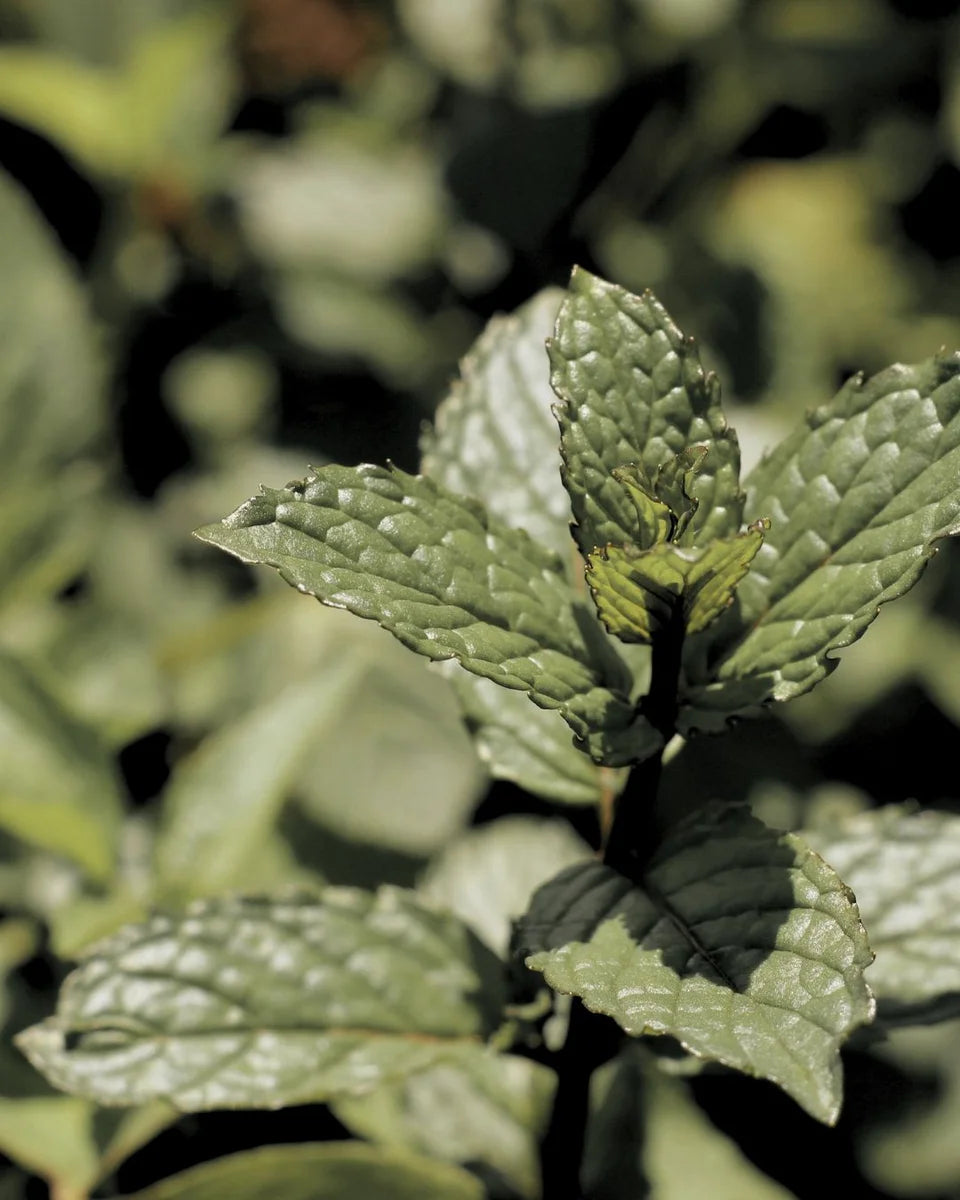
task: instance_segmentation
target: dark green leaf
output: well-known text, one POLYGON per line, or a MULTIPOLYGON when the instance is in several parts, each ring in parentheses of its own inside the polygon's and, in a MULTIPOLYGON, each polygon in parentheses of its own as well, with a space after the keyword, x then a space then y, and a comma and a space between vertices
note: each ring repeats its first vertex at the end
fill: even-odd
POLYGON ((280 901, 227 900, 196 903, 183 918, 156 916, 145 924, 127 927, 96 947, 64 983, 56 1015, 19 1035, 19 1047, 56 1086, 117 1106, 163 1097, 188 1110, 228 1107, 274 1107, 359 1091, 445 1058, 482 1052, 482 1040, 498 1024, 501 1001, 499 964, 456 919, 425 909, 410 892, 384 887, 375 895, 348 888, 326 888, 321 898, 280 901))
POLYGON ((164 1180, 128 1198, 136 1200, 248 1200, 379 1200, 483 1200, 484 1190, 480 1182, 461 1168, 390 1148, 371 1146, 356 1142, 328 1142, 264 1147, 214 1160, 164 1180))
POLYGON ((769 517, 773 523, 751 571, 739 587, 735 607, 687 657, 689 711, 681 728, 717 728, 732 714, 771 699, 786 700, 810 689, 836 665, 830 654, 856 640, 876 616, 880 605, 903 594, 916 582, 939 539, 958 530, 960 520, 960 354, 935 358, 915 366, 893 366, 865 382, 860 376, 849 381, 833 402, 819 409, 753 471, 747 481, 746 519, 769 517))
POLYGON ((425 435, 421 470, 449 490, 480 499, 491 513, 511 526, 523 528, 535 539, 572 561, 574 548, 570 536, 570 501, 560 479, 559 432, 550 408, 556 399, 550 387, 546 341, 551 333, 564 293, 551 287, 539 293, 512 314, 494 317, 461 363, 461 376, 437 410, 435 430, 425 435))
POLYGON ((553 367, 552 384, 560 399, 557 411, 562 433, 563 478, 572 500, 578 542, 585 556, 600 546, 633 542, 636 517, 629 497, 612 474, 614 469, 638 463, 650 479, 669 460, 689 447, 702 445, 708 450, 691 490, 699 505, 689 528, 699 544, 740 530, 742 499, 739 489, 739 452, 736 439, 723 418, 716 378, 704 373, 692 340, 685 338, 650 292, 637 296, 575 268, 549 350, 553 367))
POLYGON ((629 1034, 670 1034, 692 1053, 776 1082, 818 1119, 833 1123, 839 1111, 842 1083, 839 1048, 848 1033, 873 1017, 873 1001, 862 974, 872 957, 852 896, 832 869, 798 839, 769 830, 743 808, 712 805, 673 828, 655 853, 641 887, 598 862, 573 865, 538 891, 520 928, 530 967, 542 971, 553 988, 582 997, 587 1007, 613 1017, 629 1034))
POLYGON ((805 831, 802 836, 837 870, 854 892, 877 959, 867 971, 867 979, 878 1000, 883 1018, 907 1021, 932 1009, 941 1015, 960 1006, 960 930, 956 921, 960 904, 960 817, 941 812, 912 812, 893 806, 845 818, 841 823, 805 831))
POLYGON ((265 489, 221 523, 204 527, 197 535, 246 561, 275 566, 289 583, 329 604, 378 621, 408 647, 433 659, 457 659, 467 670, 527 693, 539 706, 558 709, 595 756, 616 764, 648 756, 659 739, 626 699, 631 684, 625 667, 609 647, 599 626, 585 615, 565 579, 558 556, 488 515, 479 504, 453 495, 426 478, 368 465, 356 469, 331 465, 282 490, 265 489))

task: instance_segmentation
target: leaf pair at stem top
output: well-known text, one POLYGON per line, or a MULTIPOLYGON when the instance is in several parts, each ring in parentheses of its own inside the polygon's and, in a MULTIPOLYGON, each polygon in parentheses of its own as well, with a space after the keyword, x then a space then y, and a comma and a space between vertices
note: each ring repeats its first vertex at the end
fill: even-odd
MULTIPOLYGON (((960 502, 960 355, 945 356, 849 381, 833 402, 814 412, 739 485, 739 447, 723 416, 716 379, 702 370, 695 348, 651 295, 637 296, 577 269, 559 311, 549 351, 560 432, 561 472, 597 612, 620 643, 655 643, 672 620, 681 659, 675 682, 677 730, 720 730, 730 717, 807 691, 831 670, 830 653, 858 638, 882 604, 914 584, 937 539, 956 530, 960 502)), ((530 431, 515 429, 524 401, 509 396, 528 382, 501 366, 487 334, 464 364, 464 381, 444 407, 420 477, 392 468, 323 466, 301 482, 256 497, 198 535, 249 562, 273 564, 290 583, 326 602, 378 621, 409 647, 433 659, 456 659, 467 671, 526 693, 539 707, 558 710, 594 760, 614 766, 641 761, 658 750, 665 730, 653 728, 639 704, 646 664, 606 636, 563 555, 565 518, 541 451, 551 443, 543 406, 531 402, 530 431), (480 411, 464 402, 494 387, 504 390, 500 399, 484 395, 480 411), (463 466, 475 450, 478 470, 463 466)), ((523 324, 501 330, 502 341, 526 335, 523 324)), ((534 347, 527 346, 523 370, 532 371, 534 347)))

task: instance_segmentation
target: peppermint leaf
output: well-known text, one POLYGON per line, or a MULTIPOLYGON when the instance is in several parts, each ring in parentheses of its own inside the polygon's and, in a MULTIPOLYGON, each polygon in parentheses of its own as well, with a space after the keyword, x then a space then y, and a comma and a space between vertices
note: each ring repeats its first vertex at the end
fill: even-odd
POLYGON ((872 957, 853 897, 835 873, 799 839, 771 831, 742 808, 711 805, 674 828, 659 847, 640 886, 598 862, 572 865, 536 893, 518 932, 529 966, 541 972, 554 989, 581 997, 588 1008, 613 1017, 629 1035, 672 1035, 691 1053, 775 1082, 817 1119, 833 1124, 839 1112, 842 1089, 839 1047, 854 1028, 871 1020, 875 1006, 862 974, 872 957))
POLYGON ((716 378, 703 372, 693 341, 683 335, 650 292, 638 297, 577 267, 557 321, 555 336, 549 347, 564 463, 563 479, 572 500, 576 538, 585 557, 597 547, 633 541, 634 514, 628 497, 612 474, 616 468, 639 464, 649 479, 674 456, 693 446, 704 446, 707 454, 691 490, 700 507, 691 522, 691 534, 700 544, 740 530, 742 499, 739 489, 739 451, 735 435, 728 428, 722 412, 716 378))
POLYGON ((787 700, 810 689, 836 666, 831 653, 856 641, 876 616, 880 605, 903 594, 918 580, 939 539, 960 529, 960 353, 909 366, 895 365, 866 381, 853 377, 832 402, 817 410, 752 472, 747 481, 746 519, 769 516, 772 525, 751 571, 738 590, 735 607, 686 658, 688 712, 680 730, 720 728, 729 716, 769 700, 787 700))
POLYGON ((444 1058, 478 1052, 499 1021, 502 998, 499 962, 454 918, 427 909, 409 893, 385 886, 376 895, 354 889, 329 887, 319 899, 210 901, 196 903, 183 917, 156 916, 144 924, 127 927, 94 948, 64 984, 55 1016, 21 1033, 17 1044, 54 1086, 112 1105, 128 1105, 163 1097, 185 1110, 294 1104, 362 1090, 444 1058))
POLYGON ((221 523, 198 530, 198 536, 249 562, 273 565, 289 583, 331 605, 377 621, 413 650, 437 660, 455 658, 466 670, 527 693, 542 708, 557 708, 595 757, 614 765, 645 757, 658 746, 658 736, 629 703, 630 674, 608 644, 599 625, 581 607, 566 580, 557 555, 490 516, 479 504, 448 492, 430 480, 391 468, 327 466, 282 490, 264 489, 221 523))

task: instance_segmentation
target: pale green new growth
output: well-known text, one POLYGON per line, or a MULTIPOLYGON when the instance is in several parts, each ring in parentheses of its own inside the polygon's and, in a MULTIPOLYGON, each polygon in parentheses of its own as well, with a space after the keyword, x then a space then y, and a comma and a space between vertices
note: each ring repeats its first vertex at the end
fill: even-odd
POLYGON ((659 846, 640 887, 600 863, 579 864, 565 870, 536 894, 519 930, 528 965, 542 973, 554 989, 580 996, 587 1007, 612 1017, 631 1035, 666 1034, 678 1039, 691 1053, 776 1082, 817 1118, 831 1124, 839 1114, 842 1086, 839 1047, 852 1030, 872 1019, 874 1005, 862 971, 873 959, 852 895, 832 869, 793 835, 777 835, 743 809, 712 804, 676 827, 659 846))
POLYGON ((609 546, 588 556, 587 579, 602 622, 611 633, 628 642, 652 643, 657 634, 669 625, 675 610, 681 608, 686 634, 695 634, 706 628, 732 603, 736 587, 746 574, 763 540, 764 528, 759 523, 743 533, 711 542, 704 549, 687 549, 664 541, 643 552, 628 546, 609 546))
POLYGON ((36 1067, 58 1087, 96 1099, 100 1104, 133 1104, 164 1096, 185 1110, 276 1106, 314 1101, 367 1088, 450 1056, 483 1052, 482 1042, 498 1025, 502 1001, 499 963, 455 918, 426 909, 412 894, 387 886, 374 895, 350 888, 327 888, 321 897, 283 901, 223 900, 197 903, 182 917, 156 916, 143 925, 128 926, 95 948, 65 982, 56 1015, 21 1034, 17 1042, 36 1067))

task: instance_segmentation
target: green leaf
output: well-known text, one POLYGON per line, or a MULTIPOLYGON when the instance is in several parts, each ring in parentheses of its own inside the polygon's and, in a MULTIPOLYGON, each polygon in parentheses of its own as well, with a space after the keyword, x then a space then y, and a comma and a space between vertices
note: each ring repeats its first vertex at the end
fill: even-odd
POLYGON ((553 386, 560 400, 556 410, 562 432, 563 478, 572 500, 578 542, 585 557, 598 547, 635 541, 636 515, 628 495, 613 474, 614 469, 638 463, 651 480, 666 462, 689 447, 704 446, 707 452, 691 492, 700 505, 690 524, 691 536, 701 543, 739 531, 743 498, 739 491, 739 452, 735 436, 724 420, 715 376, 704 374, 692 339, 685 338, 650 292, 639 297, 576 268, 549 347, 553 386))
POLYGON ((939 811, 913 812, 896 805, 848 817, 839 823, 803 831, 802 837, 834 867, 854 892, 877 959, 866 973, 885 1020, 923 1019, 925 1012, 934 1011, 938 1018, 960 1006, 960 931, 956 919, 960 898, 960 817, 939 811))
POLYGON ((42 1096, 36 1097, 0 1098, 0 1150, 23 1167, 48 1180, 54 1196, 85 1196, 96 1183, 114 1170, 126 1158, 172 1121, 174 1114, 167 1106, 155 1104, 120 1114, 98 1112, 94 1103, 79 1097, 42 1096))
POLYGON ((410 648, 435 660, 456 658, 467 670, 527 693, 540 707, 557 708, 594 755, 615 765, 650 754, 659 738, 626 698, 630 684, 625 666, 609 647, 598 624, 586 621, 555 554, 489 516, 478 504, 447 492, 425 477, 408 475, 397 468, 356 467, 327 466, 284 490, 264 489, 221 523, 198 530, 198 536, 246 561, 275 566, 289 583, 331 605, 377 621, 410 648))
POLYGON ((41 507, 45 501, 36 499, 40 474, 44 487, 58 490, 56 469, 75 462, 79 453, 100 432, 106 412, 96 333, 79 280, 69 268, 57 244, 25 193, 0 171, 0 273, 5 283, 0 309, 0 343, 5 349, 0 365, 0 456, 6 486, 14 475, 41 507))
POLYGON ((116 842, 123 808, 112 760, 93 733, 73 718, 23 665, 11 657, 0 655, 0 827, 32 845, 66 857, 80 866, 96 881, 105 883, 112 875, 116 842))
POLYGON ((488 1167, 522 1196, 535 1200, 541 1195, 537 1137, 547 1122, 556 1079, 550 1069, 518 1056, 487 1053, 456 1064, 442 1064, 360 1097, 345 1097, 332 1104, 336 1116, 358 1135, 387 1145, 422 1152, 440 1160, 488 1167))
POLYGON ((497 687, 493 682, 467 673, 453 663, 440 665, 457 694, 478 755, 493 778, 509 780, 537 796, 566 804, 589 805, 599 803, 604 793, 617 795, 625 782, 624 772, 595 764, 572 743, 568 728, 558 712, 531 705, 523 694, 497 687))
POLYGON ((896 365, 867 380, 851 378, 833 402, 817 410, 748 476, 746 519, 768 516, 773 523, 750 573, 739 586, 735 608, 687 658, 689 712, 680 729, 720 727, 728 716, 770 699, 787 700, 810 689, 837 665, 830 653, 854 642, 876 616, 880 605, 905 593, 918 579, 938 540, 960 528, 960 353, 909 366, 896 365))
POLYGON ((674 1037, 691 1053, 776 1082, 816 1118, 831 1124, 839 1114, 842 1086, 839 1046, 854 1028, 873 1019, 874 1003, 862 975, 872 957, 853 897, 832 869, 797 838, 769 830, 742 808, 713 804, 677 825, 654 854, 641 887, 598 862, 575 865, 541 888, 521 922, 521 944, 530 954, 528 965, 540 971, 555 990, 580 996, 588 1008, 612 1016, 630 1035, 665 1034, 674 1037))
POLYGON ((590 857, 590 848, 566 822, 518 815, 504 817, 463 834, 440 854, 428 868, 418 886, 418 892, 433 903, 444 906, 466 923, 485 944, 504 958, 507 954, 512 921, 523 914, 535 889, 563 868, 590 857))
POLYGON ((793 1195, 765 1175, 740 1152, 734 1141, 716 1128, 698 1107, 683 1081, 667 1078, 634 1047, 627 1047, 600 1079, 605 1091, 589 1128, 589 1138, 584 1163, 584 1177, 588 1194, 596 1200, 633 1200, 648 1194, 658 1200, 687 1200, 691 1197, 708 1196, 713 1200, 789 1200, 793 1195))
POLYGON ((628 642, 651 643, 660 631, 668 627, 678 609, 682 611, 685 632, 692 635, 704 630, 732 604, 736 588, 747 572, 764 539, 765 523, 758 522, 745 531, 728 538, 716 539, 703 548, 686 548, 663 541, 644 551, 628 546, 608 546, 588 556, 587 579, 600 616, 608 631, 628 642))
POLYGON ((479 499, 493 515, 512 526, 523 528, 537 541, 552 548, 572 563, 574 557, 570 534, 570 501, 560 479, 559 432, 550 408, 556 399, 550 387, 546 342, 551 333, 564 293, 551 287, 540 292, 510 315, 494 317, 461 363, 461 376, 437 410, 435 429, 424 436, 421 470, 449 490, 479 499))
POLYGON ((177 764, 164 795, 164 824, 155 851, 160 894, 180 900, 244 887, 244 871, 274 826, 302 764, 326 725, 361 683, 366 663, 359 656, 348 654, 336 660, 318 678, 286 688, 278 696, 211 734, 190 757, 177 764))
POLYGON ((409 892, 385 887, 375 894, 331 886, 320 899, 228 900, 195 903, 183 917, 156 916, 144 924, 127 927, 95 948, 63 985, 56 1016, 19 1034, 18 1046, 55 1086, 114 1106, 167 1098, 183 1110, 282 1106, 361 1091, 447 1057, 477 1053, 498 1022, 502 998, 499 963, 454 918, 425 909, 409 892))
POLYGON ((216 1159, 164 1180, 132 1196, 128 1200, 262 1200, 280 1196, 287 1200, 395 1200, 483 1200, 484 1190, 480 1182, 461 1168, 397 1150, 354 1142, 329 1142, 265 1147, 216 1159))

